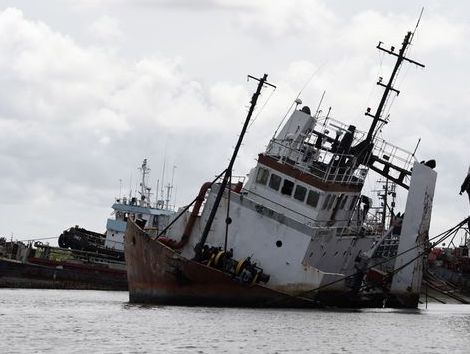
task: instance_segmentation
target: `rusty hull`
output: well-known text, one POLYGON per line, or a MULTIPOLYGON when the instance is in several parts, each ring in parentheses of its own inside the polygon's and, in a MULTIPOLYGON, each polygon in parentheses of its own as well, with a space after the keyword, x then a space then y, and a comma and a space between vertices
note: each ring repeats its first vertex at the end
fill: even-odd
POLYGON ((127 290, 126 270, 108 269, 93 265, 67 263, 65 262, 57 262, 34 258, 27 262, 20 262, 15 260, 0 258, 0 288, 72 289, 91 290, 127 290))
POLYGON ((125 242, 125 252, 130 302, 164 305, 204 306, 243 307, 254 307, 305 308, 332 307, 354 308, 375 307, 416 307, 416 303, 410 303, 406 304, 382 293, 366 296, 356 296, 349 292, 321 292, 307 296, 294 296, 274 290, 259 284, 252 285, 239 283, 229 275, 219 270, 183 257, 176 251, 156 240, 151 238, 132 221, 128 221, 125 242), (385 303, 386 298, 389 302, 385 303))
POLYGON ((125 254, 128 273, 129 297, 130 303, 145 303, 171 305, 200 306, 249 307, 318 307, 317 303, 310 299, 293 297, 270 289, 258 284, 252 285, 242 284, 233 280, 231 276, 218 270, 185 258, 172 249, 146 235, 135 223, 128 222, 125 240, 125 254))

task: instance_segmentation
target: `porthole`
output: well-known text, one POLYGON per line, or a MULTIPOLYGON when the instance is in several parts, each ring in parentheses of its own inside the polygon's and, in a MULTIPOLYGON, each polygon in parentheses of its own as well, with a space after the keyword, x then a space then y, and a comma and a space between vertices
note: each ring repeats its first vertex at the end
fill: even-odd
POLYGON ((282 247, 282 242, 283 241, 279 240, 277 241, 276 242, 276 246, 278 247, 282 247))

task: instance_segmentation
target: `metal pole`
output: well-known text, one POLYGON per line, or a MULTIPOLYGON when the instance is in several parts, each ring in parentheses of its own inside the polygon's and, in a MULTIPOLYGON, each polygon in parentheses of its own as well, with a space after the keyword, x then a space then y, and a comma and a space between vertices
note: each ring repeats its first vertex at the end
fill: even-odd
POLYGON ((225 223, 226 223, 225 237, 224 248, 224 253, 226 256, 227 249, 228 237, 229 225, 230 225, 232 221, 230 217, 230 203, 231 195, 232 181, 232 177, 230 174, 229 181, 229 185, 227 203, 227 211, 225 223))
POLYGON ((267 74, 263 74, 265 75, 260 79, 255 78, 251 76, 248 77, 259 81, 256 92, 253 95, 251 101, 251 105, 244 124, 233 153, 220 187, 212 208, 211 212, 209 216, 206 224, 201 236, 200 240, 195 247, 196 257, 197 259, 199 257, 207 238, 220 203, 222 197, 225 189, 227 185, 229 177, 232 173, 233 166, 247 129, 252 115, 262 88, 265 83, 271 86, 274 86, 266 82, 267 78, 267 74))

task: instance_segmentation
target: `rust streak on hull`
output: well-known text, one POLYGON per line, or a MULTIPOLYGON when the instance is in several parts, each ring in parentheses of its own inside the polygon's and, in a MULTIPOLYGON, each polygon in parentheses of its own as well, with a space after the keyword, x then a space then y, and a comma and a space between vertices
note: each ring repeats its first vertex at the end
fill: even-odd
POLYGON ((185 258, 170 248, 158 241, 150 238, 139 228, 133 222, 129 222, 126 234, 125 249, 128 269, 129 297, 131 303, 147 303, 173 305, 202 306, 257 307, 317 307, 316 302, 308 299, 296 298, 270 289, 257 284, 251 286, 234 281, 230 276, 218 270, 185 258))
POLYGON ((126 259, 129 291, 129 302, 134 303, 143 303, 163 305, 229 307, 298 308, 315 308, 329 306, 334 307, 351 308, 380 307, 415 308, 417 304, 417 299, 378 294, 366 298, 353 296, 350 292, 334 292, 326 291, 305 297, 294 296, 277 291, 258 284, 252 285, 243 284, 234 280, 231 276, 216 269, 183 257, 176 251, 156 240, 151 238, 133 222, 129 220, 125 240, 125 255, 126 259))

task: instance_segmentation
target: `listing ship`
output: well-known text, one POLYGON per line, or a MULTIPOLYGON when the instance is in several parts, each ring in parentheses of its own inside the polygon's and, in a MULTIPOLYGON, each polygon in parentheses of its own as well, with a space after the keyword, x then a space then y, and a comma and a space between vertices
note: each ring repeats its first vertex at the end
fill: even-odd
POLYGON ((402 61, 424 66, 404 56, 415 33, 408 32, 399 51, 384 48, 381 42, 376 48, 395 57, 396 61, 388 82, 377 82, 385 89, 374 115, 369 108, 365 114, 373 119, 368 131, 364 132, 321 113, 319 109, 314 113, 306 106, 299 108, 301 101, 296 99, 297 106, 278 134, 270 141, 266 150, 258 156, 257 165, 250 171, 248 182, 243 185, 232 176, 233 165, 262 88, 268 84, 266 74, 258 80, 258 87, 252 98, 250 108, 229 165, 216 180, 204 184, 195 200, 180 211, 157 237, 153 237, 139 226, 139 220, 128 222, 125 240, 125 252, 128 269, 129 302, 197 306, 299 307, 333 306, 346 307, 400 307, 413 308, 417 306, 422 278, 423 260, 426 251, 436 177, 434 160, 419 163, 414 155, 379 138, 378 134, 389 119, 383 115, 390 95, 400 92, 393 86, 402 61), (369 169, 408 191, 405 212, 397 215, 389 228, 369 218, 370 200, 362 191, 369 169), (384 252, 387 243, 393 245, 393 252, 384 252))
POLYGON ((18 241, 8 241, 4 238, 0 238, 0 287, 105 290, 127 290, 127 281, 126 266, 124 258, 124 234, 128 219, 132 217, 139 218, 149 234, 156 233, 167 225, 169 218, 174 212, 167 201, 157 200, 151 203, 151 188, 147 186, 147 177, 150 171, 145 158, 140 168, 141 176, 139 198, 134 196, 130 192, 129 197, 118 198, 112 206, 114 217, 107 220, 106 232, 102 234, 76 226, 64 231, 58 238, 58 247, 32 240, 26 242, 18 241))

